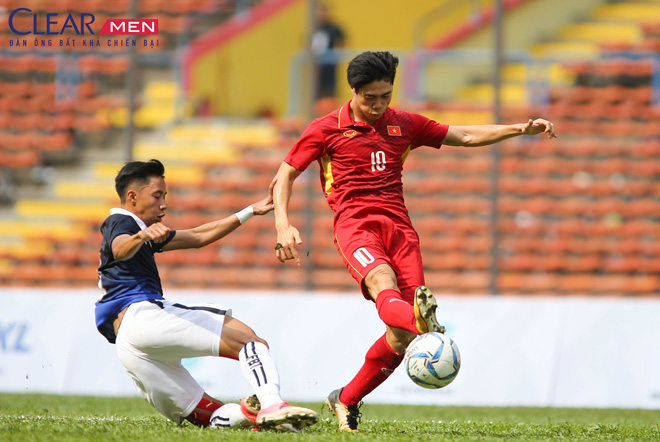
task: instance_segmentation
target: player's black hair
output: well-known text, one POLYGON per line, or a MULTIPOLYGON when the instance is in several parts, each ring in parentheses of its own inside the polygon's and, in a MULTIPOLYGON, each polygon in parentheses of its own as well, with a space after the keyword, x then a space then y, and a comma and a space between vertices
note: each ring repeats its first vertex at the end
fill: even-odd
POLYGON ((385 81, 394 84, 395 77, 399 59, 389 52, 383 51, 374 52, 368 51, 355 57, 348 65, 347 74, 348 84, 358 92, 364 86, 374 81, 385 81))
POLYGON ((127 189, 132 183, 136 182, 141 185, 147 185, 152 177, 164 177, 164 165, 158 160, 152 159, 146 162, 138 161, 134 161, 126 162, 115 178, 115 188, 123 204, 125 201, 127 189))

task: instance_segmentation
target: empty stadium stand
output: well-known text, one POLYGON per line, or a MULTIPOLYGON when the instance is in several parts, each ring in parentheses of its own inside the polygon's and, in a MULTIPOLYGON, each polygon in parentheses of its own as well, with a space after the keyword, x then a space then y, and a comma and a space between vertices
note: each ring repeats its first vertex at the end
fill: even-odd
MULTIPOLYGON (((530 43, 531 63, 542 62, 549 81, 541 97, 529 89, 530 64, 513 63, 504 70, 503 120, 510 123, 541 116, 556 122, 558 140, 516 138, 499 144, 498 187, 498 286, 501 293, 525 295, 653 296, 660 294, 660 42, 660 10, 657 2, 637 0, 600 3, 586 19, 564 26, 552 40, 530 43)), ((265 196, 269 182, 304 124, 297 117, 255 122, 193 119, 174 113, 175 90, 172 84, 155 81, 146 86, 140 128, 154 131, 135 145, 137 159, 163 159, 170 192, 166 222, 176 228, 185 228, 230 214, 265 196)), ((0 71, 0 164, 3 176, 75 153, 82 136, 101 138, 109 129, 125 125, 124 99, 110 94, 126 68, 125 53, 75 54, 83 80, 77 83, 76 99, 58 98, 57 57, 49 53, 25 57, 3 53, 0 71)), ((490 291, 493 238, 490 218, 493 209, 490 148, 468 149, 444 147, 439 151, 421 147, 407 158, 403 185, 409 211, 421 238, 428 285, 437 293, 482 294, 490 291)), ((303 289, 357 291, 332 242, 332 215, 320 191, 315 165, 297 182, 291 207, 294 224, 309 227, 302 250, 305 266, 282 265, 274 258, 273 216, 257 217, 220 242, 204 249, 172 252, 157 256, 165 286, 296 290, 303 289)), ((0 285, 88 286, 95 285, 99 243, 98 224, 117 202, 110 183, 121 163, 100 163, 94 168, 91 182, 61 181, 54 185, 55 200, 20 200, 15 205, 18 221, 0 222, 0 285)), ((424 102, 422 113, 448 124, 476 124, 490 122, 491 85, 477 84, 460 90, 454 103, 424 102)), ((140 14, 166 9, 173 21, 164 25, 175 41, 177 24, 209 2, 168 2, 140 1, 140 14)), ((128 2, 90 2, 107 16, 125 15, 128 2)), ((61 1, 63 11, 75 3, 61 1)))

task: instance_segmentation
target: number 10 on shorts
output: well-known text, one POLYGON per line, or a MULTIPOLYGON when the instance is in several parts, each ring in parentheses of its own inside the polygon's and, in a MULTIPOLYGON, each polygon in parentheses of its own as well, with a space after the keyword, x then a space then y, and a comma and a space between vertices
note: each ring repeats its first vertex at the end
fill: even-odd
POLYGON ((363 247, 358 249, 353 253, 354 258, 363 266, 363 268, 374 261, 375 259, 366 248, 363 247))

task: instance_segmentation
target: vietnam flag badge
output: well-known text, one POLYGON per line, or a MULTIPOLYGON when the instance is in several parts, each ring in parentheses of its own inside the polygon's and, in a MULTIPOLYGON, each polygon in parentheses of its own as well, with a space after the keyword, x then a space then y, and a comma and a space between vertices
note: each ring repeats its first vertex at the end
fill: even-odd
POLYGON ((388 125, 387 127, 388 135, 393 136, 401 136, 401 130, 399 126, 392 126, 388 125))

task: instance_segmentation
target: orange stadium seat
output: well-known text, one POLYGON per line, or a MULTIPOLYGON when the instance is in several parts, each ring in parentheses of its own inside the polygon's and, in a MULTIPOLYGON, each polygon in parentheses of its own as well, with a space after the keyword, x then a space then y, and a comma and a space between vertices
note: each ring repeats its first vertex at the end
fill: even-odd
POLYGON ((127 14, 130 10, 130 0, 118 0, 110 2, 102 2, 99 6, 99 10, 104 12, 110 15, 123 15, 127 14))
POLYGON ((359 292, 359 289, 355 281, 345 269, 313 269, 311 279, 316 287, 323 290, 335 290, 355 292, 359 292))
POLYGON ((463 249, 466 235, 451 234, 439 236, 435 235, 431 231, 427 234, 421 230, 419 230, 421 244, 424 250, 439 252, 454 251, 463 249))
POLYGON ((641 256, 635 255, 627 255, 618 254, 614 255, 610 255, 603 259, 603 268, 606 272, 619 273, 624 273, 635 272, 641 269, 643 260, 642 260, 641 256))
POLYGON ((442 292, 447 293, 452 292, 456 293, 460 285, 459 278, 460 272, 446 271, 439 271, 425 271, 425 284, 435 293, 442 292))
POLYGON ((499 260, 499 266, 502 270, 509 271, 530 271, 536 268, 536 255, 531 253, 519 253, 509 256, 501 256, 499 260))
POLYGON ((660 289, 660 280, 656 274, 651 274, 649 275, 633 275, 628 277, 627 284, 626 286, 629 292, 635 294, 643 293, 652 294, 657 294, 660 289))
POLYGON ((595 280, 592 289, 595 292, 599 294, 612 295, 616 295, 620 296, 629 291, 628 282, 628 275, 612 274, 606 274, 604 275, 599 275, 595 280))
POLYGON ((480 294, 488 291, 490 280, 490 274, 486 271, 465 271, 457 274, 457 287, 461 293, 471 294, 473 293, 480 294))
POLYGON ((427 271, 425 274, 425 283, 434 293, 465 294, 470 294, 483 293, 487 292, 489 283, 489 276, 488 272, 482 271, 427 271))
POLYGON ((281 266, 277 271, 277 281, 273 287, 266 287, 269 288, 279 288, 300 287, 304 287, 308 281, 305 281, 309 274, 302 269, 295 266, 281 266))
MULTIPOLYGON (((314 265, 320 268, 345 268, 345 265, 341 257, 338 252, 334 249, 321 249, 317 250, 315 249, 310 252, 308 259, 311 259, 314 265)), ((273 257, 274 260, 274 254, 273 257)))
POLYGON ((524 274, 519 272, 500 272, 497 279, 497 284, 499 289, 504 293, 516 293, 523 289, 524 283, 524 274))
POLYGON ((66 270, 70 267, 66 264, 62 264, 52 265, 36 263, 23 263, 15 267, 12 277, 18 285, 22 285, 27 286, 31 285, 42 286, 57 286, 65 284, 69 282, 69 277, 72 272, 66 270))
POLYGON ((598 286, 598 276, 588 273, 580 273, 578 274, 572 274, 558 275, 558 281, 557 279, 558 289, 563 293, 571 295, 582 295, 594 291, 598 286))
POLYGON ((278 274, 279 268, 272 266, 267 267, 248 267, 238 270, 238 281, 241 286, 248 286, 257 287, 265 289, 271 289, 278 286, 279 277, 278 274))
POLYGON ((660 258, 659 254, 654 256, 642 256, 640 268, 634 270, 652 275, 660 273, 660 258))
POLYGON ((206 286, 208 281, 215 281, 215 279, 212 275, 213 273, 209 268, 202 266, 190 266, 186 265, 172 268, 167 272, 167 284, 179 287, 193 288, 206 286))
MULTIPOLYGON (((170 2, 165 2, 162 0, 141 0, 138 4, 138 9, 140 14, 148 15, 149 14, 153 14, 161 12, 164 12, 168 10, 167 5, 170 2)), ((177 1, 173 3, 178 3, 177 1)))

